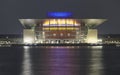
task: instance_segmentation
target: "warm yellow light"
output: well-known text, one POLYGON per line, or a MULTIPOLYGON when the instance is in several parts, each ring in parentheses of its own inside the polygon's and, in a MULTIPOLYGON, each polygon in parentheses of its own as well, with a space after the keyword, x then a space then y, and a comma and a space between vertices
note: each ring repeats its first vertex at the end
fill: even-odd
POLYGON ((51 24, 57 24, 57 22, 54 18, 51 22, 51 20, 47 22, 49 22, 51 24))
POLYGON ((44 22, 43 25, 45 26, 49 26, 49 20, 48 20, 44 22))
POLYGON ((67 21, 67 24, 72 24, 73 26, 74 20, 67 19, 66 23, 67 21))
POLYGON ((43 30, 78 30, 78 28, 68 27, 67 28, 63 27, 57 27, 59 28, 55 27, 51 27, 49 28, 43 28, 43 30))
POLYGON ((51 20, 46 20, 43 24, 44 26, 48 26, 51 25, 49 26, 53 25, 66 26, 66 25, 69 26, 75 26, 73 25, 77 26, 81 25, 75 20, 71 19, 49 19, 51 20))
POLYGON ((93 38, 89 38, 88 40, 87 38, 87 43, 97 43, 99 41, 97 39, 93 38))
POLYGON ((58 24, 65 24, 65 20, 63 19, 58 19, 58 24))

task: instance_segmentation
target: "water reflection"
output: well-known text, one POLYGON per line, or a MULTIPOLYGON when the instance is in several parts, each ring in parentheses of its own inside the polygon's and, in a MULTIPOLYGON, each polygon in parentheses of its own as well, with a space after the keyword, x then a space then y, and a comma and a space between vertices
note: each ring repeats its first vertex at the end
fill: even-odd
POLYGON ((50 49, 55 48, 66 48, 64 49, 69 48, 67 49, 76 48, 80 48, 80 46, 36 46, 33 48, 52 48, 50 49))
POLYGON ((103 70, 102 55, 102 47, 100 46, 89 47, 71 46, 66 47, 62 46, 50 46, 46 47, 33 47, 35 48, 24 47, 24 51, 23 68, 22 75, 103 75, 103 70))
POLYGON ((50 75, 73 75, 75 72, 74 73, 75 69, 79 69, 79 66, 76 64, 71 63, 73 62, 73 59, 70 57, 74 55, 75 54, 71 54, 68 48, 69 47, 54 47, 54 49, 53 47, 49 53, 50 55, 49 63, 51 72, 50 75))
POLYGON ((49 56, 48 58, 47 56, 48 62, 48 66, 50 67, 48 67, 50 72, 49 75, 81 75, 79 74, 83 75, 87 75, 88 71, 88 60, 90 56, 88 55, 90 55, 90 51, 88 50, 84 50, 84 46, 83 48, 73 47, 51 47, 53 48, 48 48, 47 50, 47 54, 45 54, 49 56))
POLYGON ((43 46, 45 47, 38 46, 40 47, 36 47, 30 46, 32 47, 25 46, 24 48, 22 47, 6 47, 0 48, 0 75, 120 75, 120 59, 119 61, 120 53, 120 49, 119 47, 111 46, 88 46, 90 47, 83 46, 71 48, 72 47, 53 47, 51 48, 50 46, 48 47, 43 46))
POLYGON ((29 46, 24 46, 24 54, 23 61, 22 70, 23 70, 21 75, 34 75, 32 73, 31 64, 32 66, 31 62, 30 53, 29 46))
POLYGON ((103 75, 104 72, 103 71, 104 67, 103 69, 103 60, 102 56, 103 58, 102 46, 95 46, 91 47, 91 56, 89 66, 89 75, 103 75))

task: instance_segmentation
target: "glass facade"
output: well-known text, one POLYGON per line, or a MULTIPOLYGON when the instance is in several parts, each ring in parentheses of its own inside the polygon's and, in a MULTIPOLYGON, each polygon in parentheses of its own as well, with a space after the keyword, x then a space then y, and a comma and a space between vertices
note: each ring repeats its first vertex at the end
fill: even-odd
POLYGON ((51 41, 54 41, 54 43, 58 43, 57 42, 62 43, 73 42, 74 44, 75 40, 77 43, 77 41, 81 42, 85 40, 81 38, 84 38, 85 37, 85 33, 84 29, 86 29, 85 25, 86 24, 81 21, 82 20, 72 19, 43 19, 45 20, 41 20, 41 22, 37 24, 35 28, 36 40, 39 41, 41 40, 45 42, 51 43, 51 41))

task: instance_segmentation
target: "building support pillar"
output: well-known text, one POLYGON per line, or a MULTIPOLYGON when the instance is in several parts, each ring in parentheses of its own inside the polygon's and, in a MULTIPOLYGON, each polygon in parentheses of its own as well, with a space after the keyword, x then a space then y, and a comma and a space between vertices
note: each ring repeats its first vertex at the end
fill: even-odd
POLYGON ((86 42, 89 43, 97 43, 98 41, 98 33, 97 29, 88 29, 87 38, 86 42))
POLYGON ((23 42, 26 43, 35 43, 35 33, 33 29, 24 29, 23 32, 23 42))

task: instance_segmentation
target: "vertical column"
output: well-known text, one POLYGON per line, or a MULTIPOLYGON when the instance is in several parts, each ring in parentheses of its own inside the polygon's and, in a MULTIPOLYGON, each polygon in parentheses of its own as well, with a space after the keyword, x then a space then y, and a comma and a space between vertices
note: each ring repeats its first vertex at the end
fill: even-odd
POLYGON ((87 39, 87 43, 97 43, 98 38, 97 33, 98 35, 97 29, 88 29, 87 39))
POLYGON ((35 43, 35 34, 34 29, 24 29, 23 33, 24 31, 23 36, 24 40, 23 38, 25 44, 26 43, 35 43))
POLYGON ((42 44, 43 40, 43 34, 44 30, 43 27, 44 29, 43 24, 41 21, 39 27, 39 33, 40 31, 39 36, 40 34, 39 42, 41 42, 42 44))

